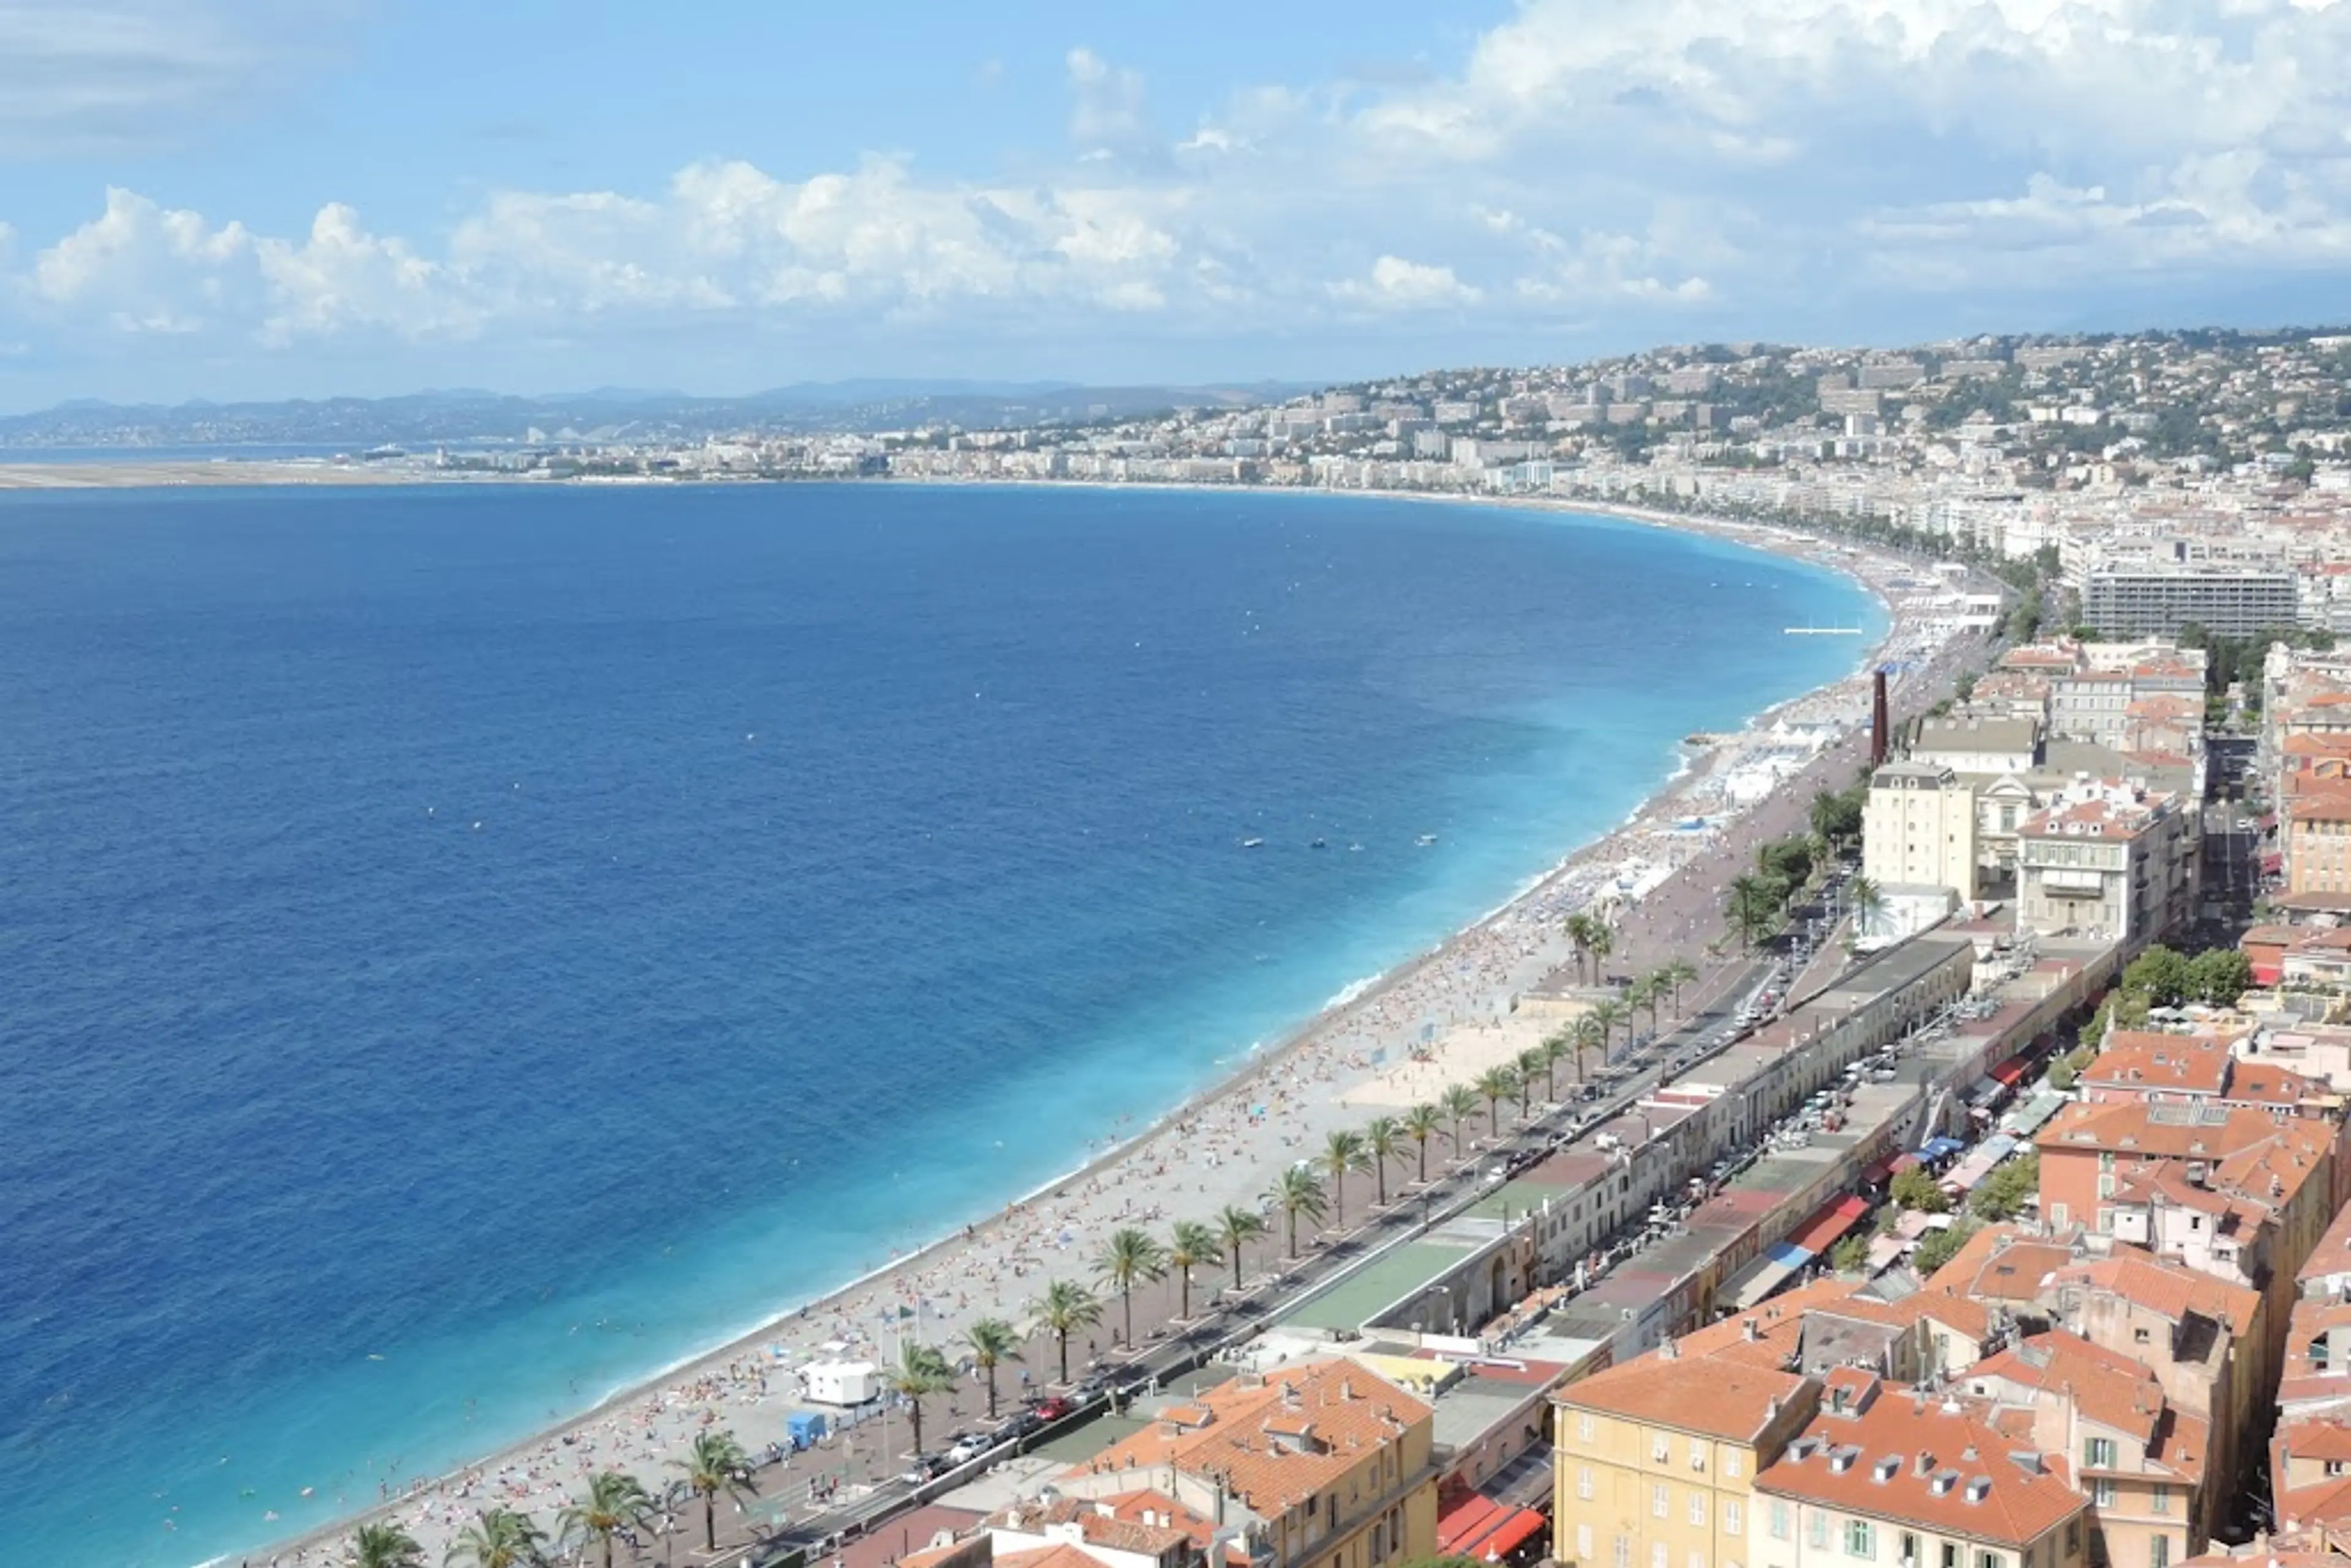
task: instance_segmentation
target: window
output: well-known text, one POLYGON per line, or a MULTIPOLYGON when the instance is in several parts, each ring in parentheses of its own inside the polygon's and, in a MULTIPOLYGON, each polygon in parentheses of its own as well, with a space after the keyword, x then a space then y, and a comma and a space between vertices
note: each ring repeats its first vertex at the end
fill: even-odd
POLYGON ((1593 1472, 1590 1467, 1581 1467, 1578 1473, 1577 1489, 1577 1496, 1582 1500, 1589 1501, 1594 1498, 1594 1488, 1593 1472))
POLYGON ((1787 1542, 1791 1537, 1789 1510, 1785 1500, 1774 1498, 1769 1501, 1768 1531, 1772 1539, 1787 1542))
POLYGON ((2167 1515, 2170 1512, 2171 1498, 2171 1490, 2168 1484, 2158 1483, 2152 1487, 2150 1496, 2150 1511, 2157 1515, 2167 1515))
POLYGON ((1727 1478, 1737 1479, 1741 1475, 1741 1456, 1736 1448, 1727 1448, 1722 1458, 1722 1472, 1727 1478))
POLYGON ((2082 1544, 2080 1518, 2077 1514, 2067 1521, 2064 1546, 2066 1557, 2072 1558, 2079 1555, 2082 1544))
POLYGON ((1976 1557, 1976 1568, 2007 1568, 2004 1555, 1999 1552, 1980 1551, 1976 1557))
POLYGON ((2149 1552, 2149 1568, 2169 1568, 2171 1542, 2168 1534, 2158 1532, 2151 1538, 2149 1552))
POLYGON ((1705 1494, 1693 1488, 1687 1497, 1687 1522, 1693 1526, 1704 1526, 1706 1522, 1706 1504, 1705 1494))
POLYGON ((1860 1519, 1847 1519, 1844 1531, 1844 1552, 1849 1556, 1872 1560, 1875 1555, 1874 1528, 1870 1521, 1860 1519))
POLYGON ((1651 1555, 1651 1568, 1668 1568, 1668 1550, 1666 1544, 1661 1542, 1653 1544, 1651 1555))
POLYGON ((1709 1568, 1706 1553, 1699 1552, 1691 1552, 1687 1558, 1687 1568, 1709 1568))
POLYGON ((2116 1505, 2117 1493, 2116 1483, 2110 1478, 2091 1478, 2091 1500, 2100 1507, 2111 1507, 2116 1505))
POLYGON ((1593 1555, 1593 1531, 1590 1523, 1579 1523, 1576 1527, 1575 1543, 1579 1563, 1589 1563, 1593 1555))
POLYGON ((1658 1463, 1669 1462, 1669 1437, 1662 1432, 1652 1434, 1652 1460, 1658 1463))
POLYGON ((1729 1536, 1739 1536, 1742 1530, 1742 1507, 1737 1500, 1726 1500, 1722 1506, 1722 1526, 1724 1533, 1729 1536))
POLYGON ((1620 1533, 1613 1537, 1612 1559, 1613 1568, 1631 1568, 1631 1542, 1626 1535, 1620 1533))
POLYGON ((1687 1440, 1687 1461, 1690 1468, 1695 1470, 1704 1469, 1706 1460, 1706 1443, 1700 1439, 1693 1437, 1687 1440))
POLYGON ((1827 1515, 1821 1511, 1813 1510, 1807 1516, 1809 1540, 1812 1546, 1823 1549, 1828 1545, 1827 1515))
POLYGON ((1919 1539, 1914 1532, 1905 1531, 1899 1535, 1899 1557, 1904 1568, 1923 1568, 1920 1558, 1919 1539))
POLYGON ((2114 1439, 2092 1437, 2085 1441, 2085 1466, 2095 1469, 2109 1469, 2115 1467, 2116 1457, 2116 1446, 2114 1439))
POLYGON ((2144 1327, 2138 1327, 2134 1330, 2134 1342, 2142 1344, 2148 1343, 2151 1338, 2149 1331, 2144 1327))
POLYGON ((1593 1416, 1588 1412, 1581 1412, 1578 1416, 1578 1438, 1584 1443, 1589 1444, 1594 1440, 1594 1423, 1593 1416))
POLYGON ((1653 1516, 1661 1519, 1668 1517, 1669 1507, 1668 1488, 1661 1483, 1653 1485, 1653 1516))
POLYGON ((1941 1544, 1939 1556, 1941 1568, 1959 1568, 1960 1555, 1959 1547, 1951 1542, 1946 1542, 1941 1544))

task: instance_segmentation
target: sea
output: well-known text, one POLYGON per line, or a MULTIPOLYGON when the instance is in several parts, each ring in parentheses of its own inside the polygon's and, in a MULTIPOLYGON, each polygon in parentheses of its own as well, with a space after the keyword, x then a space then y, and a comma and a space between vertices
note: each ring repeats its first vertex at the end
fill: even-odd
POLYGON ((0 494, 0 1466, 4 1555, 61 1568, 168 1568, 247 1553, 581 1408, 1050 1180, 1226 1073, 1356 982, 1432 945, 1630 812, 1677 768, 1679 742, 1851 671, 1885 622, 1875 600, 1821 568, 1622 520, 1367 497, 869 486, 287 487, 0 494), (1870 638, 1782 635, 1805 625, 1861 625, 1870 638))

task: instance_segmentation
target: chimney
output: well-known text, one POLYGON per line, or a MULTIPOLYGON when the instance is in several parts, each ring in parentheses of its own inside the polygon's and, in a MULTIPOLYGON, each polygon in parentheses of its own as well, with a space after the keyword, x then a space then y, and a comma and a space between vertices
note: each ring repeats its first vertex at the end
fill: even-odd
POLYGON ((1886 673, 1881 665, 1874 671, 1870 765, 1873 770, 1884 765, 1889 751, 1889 723, 1886 673))
POLYGON ((1657 1354, 1662 1360, 1671 1361, 1678 1359, 1678 1350, 1677 1342, 1673 1337, 1667 1336, 1662 1340, 1657 1349, 1657 1354))
POLYGON ((1921 1450, 1917 1453, 1914 1461, 1914 1476, 1924 1477, 1929 1474, 1933 1468, 1933 1457, 1928 1451, 1921 1450))
POLYGON ((1753 1343, 1761 1339, 1756 1319, 1750 1316, 1741 1320, 1742 1339, 1749 1343, 1753 1343))

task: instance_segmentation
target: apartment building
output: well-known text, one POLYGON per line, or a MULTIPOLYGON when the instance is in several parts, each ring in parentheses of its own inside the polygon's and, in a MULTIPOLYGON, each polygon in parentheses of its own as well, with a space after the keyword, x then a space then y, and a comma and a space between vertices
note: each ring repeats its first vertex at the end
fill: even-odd
POLYGON ((2296 576, 2291 570, 2218 563, 2114 562, 2098 565, 2087 573, 2082 597, 2084 620, 2104 637, 2129 637, 2153 634, 2175 637, 2187 626, 2200 626, 2221 638, 2251 638, 2299 624, 2300 604, 2296 576))
POLYGON ((1554 1396, 1554 1558, 1575 1568, 1730 1568, 1754 1561, 1754 1479, 1812 1416, 1820 1385, 1801 1374, 1727 1357, 1689 1360, 1670 1343, 1647 1355, 1564 1387, 1554 1396))
POLYGON ((2102 1560, 2114 1564, 2169 1564, 2204 1549, 2226 1493, 2210 1462, 2210 1422, 2172 1404, 2151 1369, 2134 1357, 2060 1330, 2037 1333, 1968 1369, 1962 1382, 1967 1392, 2022 1418, 2036 1449, 2070 1459, 2075 1485, 2093 1506, 2092 1522, 2102 1560))
POLYGON ((1855 1369, 1829 1374, 1816 1415, 1755 1482, 1760 1524, 1751 1546, 1750 1568, 1846 1568, 1873 1563, 1912 1568, 2064 1568, 2088 1561, 2088 1505, 2036 1451, 2028 1451, 1965 1401, 1893 1385, 1855 1369))
POLYGON ((1263 1568, 1376 1568, 1390 1561, 1427 1557, 1436 1552, 1438 1469, 1433 1458, 1433 1407, 1355 1361, 1333 1358, 1239 1377, 1164 1412, 1145 1427, 1056 1479, 1063 1498, 1102 1499, 1145 1489, 1165 1492, 1189 1510, 1238 1530, 1263 1568))
POLYGON ((2049 806, 2021 823, 2018 831, 2018 894, 2020 927, 2043 934, 2077 933, 2099 935, 2136 950, 2185 923, 2195 912, 2200 883, 2200 835, 2195 811, 2182 808, 2177 798, 2129 781, 2093 781, 2082 778, 2061 791, 2049 806))

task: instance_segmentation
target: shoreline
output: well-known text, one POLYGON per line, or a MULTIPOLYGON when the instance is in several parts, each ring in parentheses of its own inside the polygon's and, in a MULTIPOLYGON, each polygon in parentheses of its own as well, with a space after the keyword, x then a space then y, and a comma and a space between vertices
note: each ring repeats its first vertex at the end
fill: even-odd
MULTIPOLYGON (((638 1435, 660 1443, 704 1421, 714 1401, 755 1455, 767 1440, 766 1424, 747 1431, 754 1408, 777 1424, 798 1401, 767 1393, 767 1375, 786 1373, 786 1362, 769 1356, 778 1341, 844 1338, 855 1345, 865 1337, 848 1325, 873 1321, 863 1309, 879 1295, 916 1301, 918 1333, 951 1343, 950 1317, 979 1313, 929 1301, 934 1274, 960 1264, 959 1283, 975 1284, 989 1249, 1022 1246, 1021 1223, 1081 1192, 1072 1213, 1134 1177, 1144 1197, 1176 1199, 1186 1195, 1158 1191, 1171 1161, 1161 1158, 1155 1174, 1143 1170, 1176 1139, 1196 1139, 1202 1123, 1248 1109, 1253 1094, 1268 1098, 1245 1120, 1257 1134, 1236 1164, 1245 1186, 1237 1200, 1250 1204, 1270 1166, 1266 1160, 1277 1120, 1301 1122, 1299 1136, 1282 1133, 1280 1147, 1293 1150, 1308 1142, 1305 1124, 1357 1124, 1366 1113, 1349 1107, 1353 1095, 1422 1059, 1417 1050, 1392 1061, 1386 1049, 1314 1075, 1329 1088, 1303 1088, 1309 1104, 1284 1108, 1280 1118, 1265 1114, 1265 1103, 1280 1103, 1290 1091, 1272 1087, 1286 1074, 1298 1085, 1300 1061, 1319 1051, 1317 1066, 1328 1066, 1333 1045, 1363 1040, 1368 1019, 1392 1037, 1396 1020, 1382 1013, 1462 957, 1519 944, 1520 962, 1509 977, 1490 977, 1480 993, 1523 994, 1526 971, 1556 968, 1562 944, 1544 939, 1558 924, 1550 908, 1569 898, 1576 908, 1615 899, 1602 871, 1646 861, 1633 852, 1723 781, 1728 764, 1790 715, 1813 715, 1850 697, 1869 666, 1906 638, 1924 650, 1933 643, 1931 623, 1909 619, 1881 579, 1914 574, 1917 567, 1859 544, 1845 544, 1782 527, 1553 498, 1396 492, 1301 490, 1293 493, 1514 507, 1699 534, 1832 570, 1877 601, 1887 615, 1884 635, 1865 643, 1852 670, 1830 682, 1771 704, 1704 747, 1677 741, 1675 765, 1621 821, 1546 862, 1497 905, 1372 976, 1350 982, 1320 1008, 1279 1033, 1225 1058, 1229 1065, 1143 1126, 1113 1138, 1067 1171, 1031 1188, 960 1230, 949 1223, 939 1236, 801 1302, 787 1306, 713 1347, 687 1353, 570 1415, 438 1476, 417 1478, 388 1501, 348 1512, 275 1545, 212 1558, 319 1563, 360 1521, 400 1516, 435 1555, 442 1531, 414 1516, 497 1502, 543 1511, 550 1484, 569 1491, 578 1476, 541 1477, 536 1461, 578 1458, 584 1470, 590 1456, 563 1454, 575 1438, 618 1432, 623 1418, 643 1407, 638 1435), (527 1490, 507 1490, 517 1469, 527 1490)), ((1062 1240, 1040 1265, 1013 1270, 1016 1301, 1034 1294, 1049 1279, 1085 1275, 1089 1250, 1062 1240)), ((1801 768, 1762 797, 1702 813, 1719 828, 1749 821, 1809 771, 1801 768)), ((1447 1037, 1499 1026, 1475 999, 1446 1019, 1447 1037)), ((1117 1215, 1089 1214, 1088 1221, 1141 1223, 1132 1193, 1117 1215)), ((1232 489, 1223 486, 1127 486, 1105 482, 1087 488, 1232 489)), ((1852 732, 1846 723, 1814 755, 1826 759, 1852 732)), ((350 474, 314 470, 317 483, 354 483, 350 474)), ((592 1468, 643 1468, 646 1460, 623 1456, 592 1468)), ((253 483, 246 476, 214 475, 209 483, 253 483)), ((1218 1180, 1218 1197, 1232 1197, 1232 1182, 1218 1180)), ((384 476, 372 483, 433 482, 384 476)), ((1155 1202, 1148 1224, 1165 1224, 1155 1202)), ((1687 862, 1667 868, 1666 878, 1677 874, 1687 862)), ((1182 1202, 1177 1216, 1203 1206, 1182 1202)))

